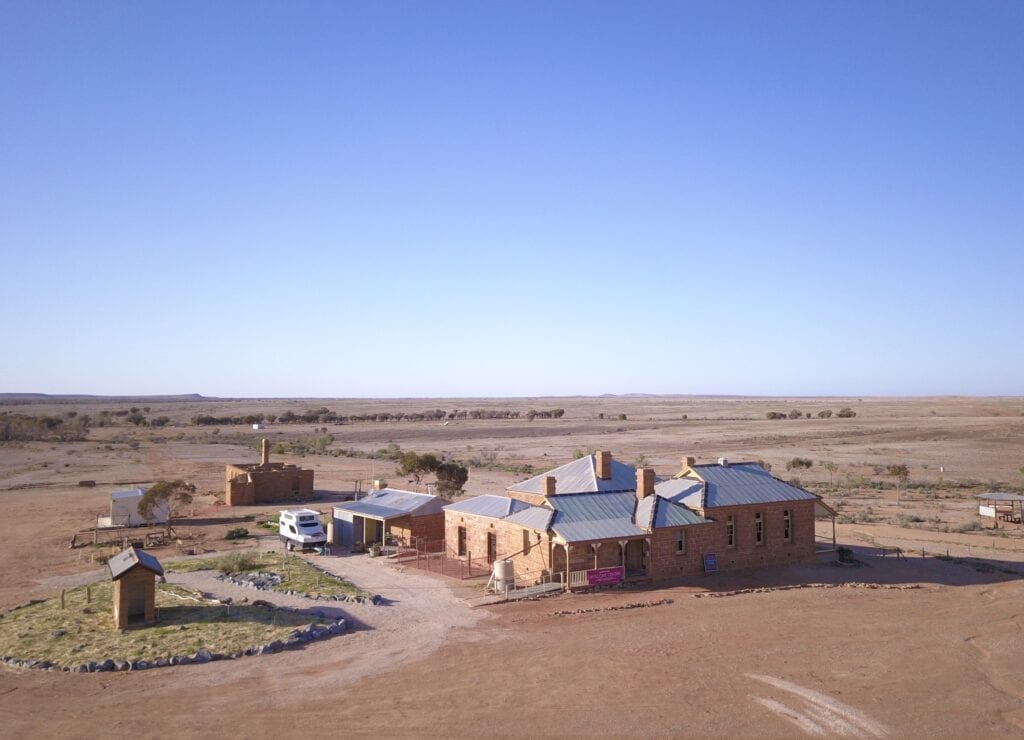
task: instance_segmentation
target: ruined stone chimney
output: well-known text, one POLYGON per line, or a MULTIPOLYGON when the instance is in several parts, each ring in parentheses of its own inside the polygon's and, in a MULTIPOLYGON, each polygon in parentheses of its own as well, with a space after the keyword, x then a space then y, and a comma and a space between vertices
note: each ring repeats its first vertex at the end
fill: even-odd
POLYGON ((270 460, 270 443, 267 438, 263 438, 261 444, 261 465, 265 466, 269 466, 270 460))
POLYGON ((639 500, 655 494, 655 471, 651 468, 637 468, 636 473, 637 478, 636 491, 636 495, 639 500))
POLYGON ((595 451, 595 465, 597 478, 603 480, 608 480, 612 477, 611 468, 611 464, 612 456, 610 452, 606 451, 595 451))
POLYGON ((543 483, 543 495, 548 496, 556 495, 556 478, 553 476, 545 476, 543 483))

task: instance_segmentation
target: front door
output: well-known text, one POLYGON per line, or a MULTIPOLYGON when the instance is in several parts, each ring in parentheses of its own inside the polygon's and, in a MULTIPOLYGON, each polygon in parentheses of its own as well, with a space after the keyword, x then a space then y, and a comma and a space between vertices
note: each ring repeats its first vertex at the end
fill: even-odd
POLYGON ((496 559, 496 533, 492 532, 487 532, 487 563, 493 563, 496 559))
POLYGON ((457 554, 460 556, 466 556, 466 528, 460 525, 457 530, 457 554))
POLYGON ((627 542, 626 551, 626 568, 627 572, 642 572, 644 569, 644 542, 641 540, 631 540, 627 542))

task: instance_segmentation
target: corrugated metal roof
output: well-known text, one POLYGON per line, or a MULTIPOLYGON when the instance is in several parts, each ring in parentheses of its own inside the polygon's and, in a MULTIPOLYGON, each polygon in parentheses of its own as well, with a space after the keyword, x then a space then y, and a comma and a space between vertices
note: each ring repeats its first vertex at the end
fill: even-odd
POLYGON ((130 548, 110 558, 107 563, 110 571, 112 580, 117 580, 134 567, 138 565, 147 569, 158 575, 164 575, 163 568, 155 557, 134 547, 130 548))
POLYGON ((130 498, 140 497, 145 494, 145 490, 141 488, 132 489, 123 491, 118 491, 111 493, 111 499, 116 500, 130 498))
POLYGON ((655 499, 657 503, 652 528, 685 526, 693 524, 707 523, 711 520, 704 518, 682 505, 659 497, 655 496, 650 498, 655 499))
POLYGON ((556 478, 556 495, 584 493, 636 491, 636 471, 634 467, 620 462, 612 458, 611 463, 611 477, 606 480, 597 478, 595 456, 588 455, 511 486, 509 490, 527 493, 544 494, 544 479, 550 475, 556 478))
POLYGON ((991 492, 977 495, 976 498, 983 500, 1000 501, 1024 501, 1024 494, 1020 494, 1001 492, 991 492))
POLYGON ((646 497, 638 502, 635 517, 635 522, 638 526, 648 529, 683 526, 704 523, 710 521, 683 506, 660 496, 656 495, 646 497))
POLYGON ((678 502, 696 508, 705 508, 802 500, 820 500, 817 496, 774 477, 756 463, 731 463, 726 466, 717 464, 695 465, 687 477, 679 480, 698 478, 706 482, 703 506, 699 501, 699 496, 690 495, 678 502))
POLYGON ((341 510, 380 519, 388 519, 408 515, 419 516, 441 512, 444 504, 443 500, 433 495, 388 488, 370 493, 362 499, 334 506, 335 511, 341 510))
POLYGON ((690 478, 674 478, 656 483, 654 492, 661 498, 693 508, 702 508, 701 496, 703 491, 703 482, 690 478))
POLYGON ((537 530, 545 533, 549 527, 554 514, 553 510, 540 506, 529 506, 529 507, 513 514, 504 520, 518 525, 537 530))
POLYGON ((641 536, 647 533, 632 521, 637 498, 633 492, 619 493, 582 494, 553 497, 548 501, 556 511, 550 528, 567 542, 641 536))
POLYGON ((444 511, 449 511, 493 518, 501 519, 530 507, 527 503, 509 497, 490 494, 484 494, 466 500, 444 506, 444 511))

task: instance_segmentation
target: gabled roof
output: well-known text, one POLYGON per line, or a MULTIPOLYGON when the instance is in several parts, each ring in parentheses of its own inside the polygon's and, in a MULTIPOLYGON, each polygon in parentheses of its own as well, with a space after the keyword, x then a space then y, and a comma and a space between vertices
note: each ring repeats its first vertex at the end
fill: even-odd
POLYGON ((682 505, 656 495, 646 497, 638 502, 634 520, 638 526, 648 529, 682 526, 705 523, 709 521, 682 505))
POLYGON ((444 506, 445 511, 455 512, 500 519, 532 507, 526 503, 509 497, 490 494, 484 494, 469 499, 444 506))
POLYGON ((597 477, 595 456, 591 454, 583 457, 511 486, 508 490, 526 493, 544 494, 544 479, 550 475, 556 479, 556 495, 586 493, 636 491, 636 471, 633 466, 619 462, 613 458, 611 462, 611 477, 605 480, 597 477))
POLYGON ((134 567, 140 566, 158 575, 164 575, 163 568, 155 557, 134 547, 130 547, 124 551, 110 558, 107 563, 111 574, 111 579, 115 581, 119 579, 134 567))
POLYGON ((655 485, 655 490, 658 495, 692 508, 706 509, 715 507, 806 500, 821 500, 818 496, 774 477, 758 464, 747 463, 705 464, 692 466, 685 476, 655 485))
POLYGON ((410 515, 419 516, 441 512, 443 508, 443 500, 435 495, 386 488, 372 493, 359 500, 334 506, 335 511, 345 511, 372 518, 384 520, 410 515))
POLYGON ((582 494, 553 497, 548 501, 556 511, 550 528, 562 539, 569 542, 643 536, 647 533, 633 522, 633 516, 637 501, 634 492, 582 494))
POLYGON ((507 517, 506 521, 542 532, 547 532, 554 514, 554 510, 541 506, 528 506, 528 507, 507 517))

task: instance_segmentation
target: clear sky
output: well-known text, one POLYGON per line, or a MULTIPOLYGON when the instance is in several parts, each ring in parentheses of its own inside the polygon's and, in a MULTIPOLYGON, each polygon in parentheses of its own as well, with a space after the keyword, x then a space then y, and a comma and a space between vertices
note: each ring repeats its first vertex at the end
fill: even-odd
POLYGON ((420 2, 8 2, 0 6, 0 391, 119 394, 195 392, 223 396, 457 396, 627 393, 820 394, 1024 394, 1024 3, 1018 2, 420 2))

